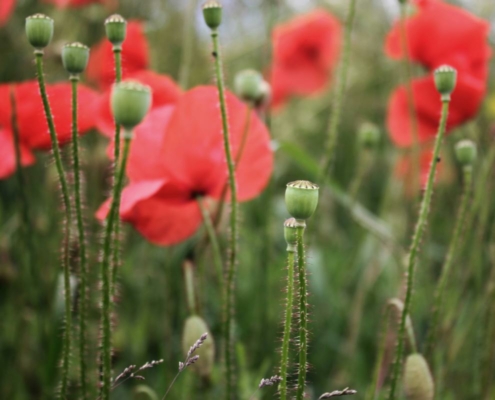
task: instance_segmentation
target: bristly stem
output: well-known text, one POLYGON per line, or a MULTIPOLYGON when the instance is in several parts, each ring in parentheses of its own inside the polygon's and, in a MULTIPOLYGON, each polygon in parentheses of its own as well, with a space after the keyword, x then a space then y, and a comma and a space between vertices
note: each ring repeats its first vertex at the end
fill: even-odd
POLYGON ((79 156, 78 121, 77 123, 78 113, 78 96, 77 91, 79 75, 71 75, 72 101, 72 151, 74 174, 74 189, 75 207, 77 222, 79 251, 80 259, 80 284, 79 307, 79 344, 81 392, 82 399, 87 399, 87 379, 86 375, 87 365, 85 356, 86 346, 86 330, 87 278, 87 261, 86 244, 82 206, 81 174, 79 156))
POLYGON ((349 65, 351 38, 356 9, 356 0, 349 0, 349 6, 345 23, 345 28, 343 48, 343 54, 339 64, 336 79, 336 90, 333 98, 331 116, 330 116, 328 137, 324 154, 321 163, 321 169, 320 173, 322 177, 326 177, 330 175, 330 170, 333 164, 338 135, 338 130, 341 118, 342 105, 347 79, 347 74, 349 65))
POLYGON ((101 267, 102 295, 102 341, 103 363, 102 400, 109 400, 111 388, 111 348, 112 344, 111 339, 111 282, 110 259, 112 236, 112 227, 114 224, 114 220, 118 215, 117 205, 122 191, 126 166, 132 137, 132 132, 124 131, 124 145, 122 158, 118 167, 118 173, 117 178, 113 187, 111 205, 106 222, 104 234, 101 267))
POLYGON ((427 183, 424 196, 422 200, 418 220, 414 232, 409 254, 407 265, 406 294, 404 304, 404 308, 401 315, 397 340, 397 349, 394 364, 391 384, 389 396, 389 400, 394 400, 396 396, 397 383, 399 378, 404 350, 404 340, 406 325, 406 318, 410 311, 412 301, 415 270, 420 245, 427 222, 428 215, 434 187, 435 174, 439 156, 440 149, 446 128, 449 105, 449 99, 442 97, 442 106, 440 123, 434 146, 433 157, 428 175, 427 183))
POLYGON ((292 325, 293 303, 294 279, 294 273, 295 249, 287 249, 287 267, 288 271, 287 282, 287 294, 285 316, 284 330, 282 343, 280 375, 282 380, 279 385, 280 399, 282 400, 286 400, 288 387, 287 382, 289 359, 289 353, 291 330, 292 325))
POLYGON ((297 256, 298 260, 297 264, 298 274, 299 300, 299 363, 298 380, 296 396, 296 400, 304 400, 305 394, 305 388, 307 369, 308 328, 307 291, 306 264, 305 254, 304 235, 305 225, 304 221, 297 221, 302 225, 297 228, 297 256))
MULTIPOLYGON (((117 273, 120 263, 120 219, 118 215, 114 217, 114 225, 112 235, 113 235, 112 262, 111 287, 112 293, 115 294, 115 289, 117 273)), ((120 160, 121 142, 121 126, 115 123, 114 150, 114 159, 113 182, 114 186, 117 180, 119 160, 120 160)), ((113 50, 115 66, 115 80, 117 83, 122 81, 122 49, 121 45, 114 45, 113 50)), ((118 202, 116 206, 117 214, 120 207, 120 196, 117 200, 118 202)))
POLYGON ((65 221, 66 229, 64 237, 64 241, 62 263, 64 278, 65 326, 63 341, 62 372, 60 398, 67 398, 69 375, 71 344, 71 299, 70 276, 69 253, 70 233, 71 225, 71 214, 69 190, 65 172, 63 165, 57 136, 54 122, 47 94, 43 70, 43 50, 36 49, 35 56, 38 82, 44 110, 50 134, 52 149, 60 185, 62 192, 63 209, 65 214, 65 221))
POLYGON ((215 69, 222 121, 224 149, 227 163, 231 202, 230 225, 230 246, 229 250, 226 270, 225 289, 225 306, 224 329, 224 352, 226 367, 226 399, 230 400, 235 394, 235 384, 233 374, 234 367, 233 362, 234 355, 232 353, 233 342, 232 331, 232 322, 234 310, 235 274, 237 259, 237 190, 235 174, 235 167, 231 150, 227 108, 225 96, 222 63, 217 29, 212 29, 211 34, 213 45, 213 52, 215 64, 215 69))
POLYGON ((435 293, 430 326, 425 346, 425 355, 432 357, 436 342, 440 320, 440 314, 445 286, 450 273, 456 252, 462 246, 461 242, 463 230, 465 224, 467 212, 471 197, 473 168, 470 164, 463 167, 463 187, 462 196, 452 238, 450 242, 446 257, 444 261, 440 276, 435 293))

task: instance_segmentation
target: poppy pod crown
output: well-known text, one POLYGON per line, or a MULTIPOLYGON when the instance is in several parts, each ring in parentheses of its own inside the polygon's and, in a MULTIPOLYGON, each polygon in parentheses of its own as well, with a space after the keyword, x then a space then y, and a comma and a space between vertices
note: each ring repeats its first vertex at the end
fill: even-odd
POLYGON ((89 48, 86 46, 78 42, 74 42, 65 45, 62 50, 62 61, 65 69, 71 74, 77 75, 83 72, 88 64, 89 56, 89 48))
POLYGON ((203 6, 203 13, 204 19, 207 25, 211 29, 217 29, 221 25, 222 19, 223 9, 222 11, 222 6, 218 1, 214 0, 208 0, 203 6))
POLYGON ((132 129, 141 122, 147 113, 151 105, 151 90, 149 86, 140 83, 136 81, 129 80, 114 85, 111 97, 111 105, 114 118, 116 123, 123 126, 125 129, 130 130, 132 129))
POLYGON ((442 96, 442 100, 450 100, 450 95, 454 90, 456 85, 457 77, 457 71, 452 67, 448 65, 442 65, 435 70, 434 73, 435 87, 436 85, 437 90, 442 96))
POLYGON ((312 216, 318 204, 319 186, 309 181, 299 180, 287 184, 285 195, 285 200, 288 211, 296 220, 305 220, 312 216))
POLYGON ((121 15, 117 14, 113 14, 105 20, 105 29, 106 35, 109 41, 115 46, 120 46, 126 38, 127 28, 127 22, 121 15))
POLYGON ((471 166, 475 161, 477 157, 477 150, 476 145, 473 141, 465 139, 467 140, 462 140, 456 144, 455 153, 457 160, 461 165, 466 166, 471 166))
POLYGON ((53 36, 54 30, 54 23, 53 19, 43 14, 36 14, 26 18, 26 23, 25 27, 27 38, 31 45, 37 49, 42 49, 47 46, 51 41, 53 36))

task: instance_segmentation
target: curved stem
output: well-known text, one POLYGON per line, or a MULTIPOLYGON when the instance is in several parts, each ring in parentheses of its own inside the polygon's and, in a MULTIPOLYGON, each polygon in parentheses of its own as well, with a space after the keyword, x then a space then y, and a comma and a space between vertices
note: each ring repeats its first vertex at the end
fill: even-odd
POLYGON ((79 331, 80 375, 81 395, 83 399, 87 398, 86 374, 87 366, 85 355, 86 347, 86 327, 87 277, 87 260, 85 234, 82 208, 81 191, 81 177, 79 155, 78 122, 77 123, 78 113, 78 98, 77 89, 79 76, 71 75, 72 101, 72 151, 74 174, 74 187, 75 207, 77 222, 79 251, 80 253, 80 285, 79 308, 79 331))
POLYGON ((62 399, 67 397, 69 375, 71 344, 71 297, 70 278, 69 249, 71 222, 71 216, 70 201, 68 185, 62 161, 58 140, 51 110, 47 94, 43 70, 43 50, 35 50, 35 55, 38 83, 42 100, 44 111, 48 126, 51 140, 52 149, 62 194, 63 208, 65 215, 65 221, 66 229, 64 237, 62 264, 64 279, 65 324, 63 340, 62 371, 61 388, 60 395, 62 399))
POLYGON ((433 155, 424 196, 421 203, 418 219, 414 232, 409 254, 407 266, 406 295, 404 303, 404 308, 400 320, 397 342, 397 350, 393 368, 393 372, 389 396, 389 400, 395 400, 397 385, 400 374, 404 348, 404 338, 406 326, 406 318, 410 311, 412 301, 415 270, 420 245, 427 222, 434 186, 434 182, 439 153, 446 127, 449 104, 449 99, 442 98, 442 107, 440 125, 436 137, 433 155))
POLYGON ((298 242, 297 247, 298 261, 297 265, 298 271, 299 293, 299 363, 298 380, 296 396, 296 400, 304 400, 305 394, 305 388, 307 368, 307 359, 308 337, 307 325, 308 321, 307 298, 306 260, 305 256, 304 235, 305 225, 297 228, 297 238, 298 242))
POLYGON ((288 259, 287 264, 288 273, 287 282, 287 294, 285 314, 285 320, 283 338, 282 342, 280 375, 282 379, 279 385, 280 399, 285 400, 287 399, 287 380, 289 360, 289 351, 291 331, 292 322, 293 306, 294 276, 294 265, 295 257, 294 250, 287 249, 287 255, 288 259))
POLYGON ((230 400, 235 394, 235 384, 233 374, 233 355, 231 351, 233 345, 232 328, 232 322, 234 309, 235 277, 235 272, 237 260, 237 190, 235 174, 235 168, 231 151, 228 118, 226 102, 224 90, 224 85, 221 56, 218 36, 218 32, 215 28, 211 33, 213 45, 213 52, 215 63, 215 68, 222 121, 222 125, 224 148, 227 163, 231 202, 230 225, 230 246, 226 270, 225 293, 224 344, 225 348, 226 376, 227 383, 226 398, 230 400))
POLYGON ((440 314, 445 286, 450 273, 456 252, 460 248, 463 229, 464 228, 468 207, 470 202, 472 185, 472 166, 465 166, 463 170, 463 175, 464 179, 463 186, 463 191, 459 209, 453 233, 447 253, 446 257, 444 261, 440 276, 435 293, 430 326, 425 346, 425 354, 431 358, 436 344, 440 314))
POLYGON ((346 86, 347 74, 349 65, 351 38, 352 31, 356 9, 356 0, 349 0, 349 6, 346 19, 342 58, 339 64, 336 81, 336 91, 333 99, 332 110, 329 125, 329 129, 325 152, 321 164, 321 169, 320 174, 322 177, 329 176, 333 165, 336 145, 338 136, 338 130, 341 118, 342 106, 343 98, 346 86))
POLYGON ((111 384, 111 308, 110 260, 112 236, 112 227, 114 224, 114 220, 118 214, 117 206, 122 190, 124 179, 126 165, 129 153, 132 132, 124 131, 124 147, 121 161, 118 170, 117 179, 113 187, 111 205, 106 222, 104 235, 101 268, 102 294, 102 341, 103 363, 102 396, 102 400, 108 400, 110 396, 111 384))

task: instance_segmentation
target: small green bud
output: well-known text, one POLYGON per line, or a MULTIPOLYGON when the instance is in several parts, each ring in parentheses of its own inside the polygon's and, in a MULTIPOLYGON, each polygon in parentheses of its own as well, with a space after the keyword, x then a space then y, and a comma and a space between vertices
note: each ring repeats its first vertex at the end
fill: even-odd
POLYGON ((62 52, 62 62, 65 69, 71 74, 77 75, 83 72, 88 64, 89 56, 89 51, 90 51, 88 47, 78 42, 75 42, 64 45, 62 52))
POLYGON ((260 97, 257 102, 256 100, 255 106, 259 107, 263 107, 269 104, 271 100, 272 94, 271 86, 267 81, 263 80, 261 83, 260 88, 260 97))
POLYGON ((358 139, 361 146, 366 148, 370 148, 374 147, 379 143, 381 134, 379 128, 375 124, 368 122, 364 122, 360 127, 358 133, 358 139))
POLYGON ((234 84, 235 90, 238 96, 242 99, 248 102, 256 103, 262 98, 264 94, 263 89, 264 91, 263 83, 264 81, 262 75, 258 72, 254 70, 245 70, 238 73, 235 78, 234 84))
POLYGON ((53 36, 54 30, 54 23, 53 19, 43 14, 35 14, 26 18, 26 22, 25 29, 28 40, 33 47, 37 49, 42 49, 46 47, 51 41, 53 36))
POLYGON ((199 359, 193 364, 188 367, 193 369, 198 375, 204 378, 209 378, 213 370, 215 355, 215 351, 214 340, 207 324, 202 318, 196 315, 192 315, 186 321, 184 327, 182 341, 182 347, 185 354, 187 355, 191 349, 202 335, 206 332, 208 335, 205 341, 194 351, 193 355, 199 355, 199 359))
POLYGON ((468 166, 472 165, 475 161, 477 157, 477 149, 476 145, 473 141, 465 139, 467 140, 462 140, 457 143, 455 147, 455 154, 458 162, 464 166, 468 166))
POLYGON ((434 77, 435 85, 437 90, 442 96, 442 101, 449 101, 451 93, 454 91, 456 85, 457 75, 457 71, 452 67, 447 65, 443 65, 434 70, 434 77))
POLYGON ((407 400, 433 400, 434 396, 434 382, 427 362, 423 356, 417 352, 408 356, 406 360, 404 372, 404 389, 407 400))
POLYGON ((140 123, 147 113, 151 105, 152 98, 151 93, 151 88, 136 81, 128 80, 113 85, 111 96, 111 106, 114 119, 117 124, 122 125, 125 129, 130 130, 140 123))
POLYGON ((214 0, 208 0, 203 6, 203 13, 204 19, 208 27, 213 30, 218 28, 221 24, 222 20, 222 12, 223 14, 222 5, 218 1, 214 0))
POLYGON ((120 46, 124 41, 126 37, 127 29, 127 22, 121 15, 117 14, 113 14, 104 21, 106 35, 109 41, 115 46, 120 46))
POLYGON ((313 214, 316 209, 318 203, 319 187, 315 184, 308 181, 299 180, 287 184, 285 195, 286 206, 291 216, 298 220, 306 220, 313 214))
POLYGON ((305 226, 303 223, 299 222, 294 218, 288 218, 284 223, 284 235, 287 245, 287 251, 295 252, 297 244, 297 229, 305 226))

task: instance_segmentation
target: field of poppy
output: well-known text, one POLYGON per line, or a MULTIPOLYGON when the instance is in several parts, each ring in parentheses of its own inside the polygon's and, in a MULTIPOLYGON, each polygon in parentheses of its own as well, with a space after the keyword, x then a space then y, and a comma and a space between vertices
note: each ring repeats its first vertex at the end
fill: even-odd
POLYGON ((491 196, 495 188, 495 66, 492 60, 495 40, 495 2, 487 0, 0 0, 0 349, 0 399, 148 399, 302 400, 341 397, 369 400, 495 400, 495 203, 491 196))

